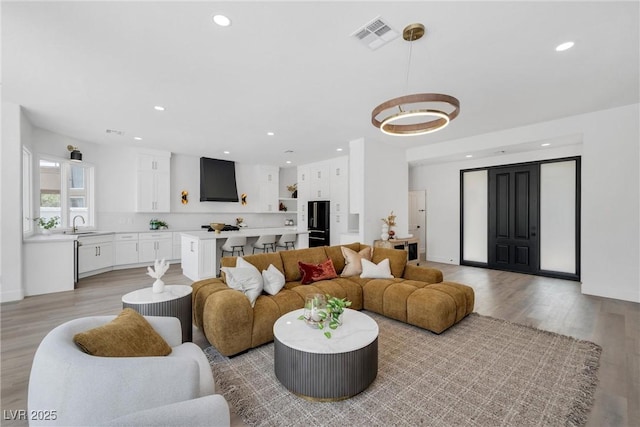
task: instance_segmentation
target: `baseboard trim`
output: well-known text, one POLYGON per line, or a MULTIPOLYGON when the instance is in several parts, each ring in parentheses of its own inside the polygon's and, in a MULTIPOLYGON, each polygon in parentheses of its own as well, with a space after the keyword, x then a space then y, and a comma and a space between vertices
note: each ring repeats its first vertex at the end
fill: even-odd
POLYGON ((18 290, 16 290, 5 292, 0 292, 0 303, 10 302, 23 300, 24 298, 24 293, 22 289, 18 290))
POLYGON ((437 262, 442 263, 449 264, 458 265, 458 261, 455 259, 448 258, 436 256, 428 256, 427 261, 437 262))

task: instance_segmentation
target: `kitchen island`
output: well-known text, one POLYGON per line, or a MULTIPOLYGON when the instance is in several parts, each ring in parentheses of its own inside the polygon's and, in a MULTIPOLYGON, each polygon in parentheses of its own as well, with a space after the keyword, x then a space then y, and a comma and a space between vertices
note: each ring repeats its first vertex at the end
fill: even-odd
POLYGON ((219 233, 205 231, 187 232, 181 233, 181 254, 183 274, 190 279, 195 281, 218 276, 221 255, 220 246, 222 246, 228 237, 237 236, 247 237, 247 244, 244 251, 246 255, 252 254, 251 245, 258 237, 265 235, 275 235, 277 240, 282 234, 298 234, 296 248, 307 247, 306 239, 299 239, 301 234, 308 234, 308 230, 299 230, 295 226, 291 227, 257 228, 242 228, 236 231, 223 231, 219 233))

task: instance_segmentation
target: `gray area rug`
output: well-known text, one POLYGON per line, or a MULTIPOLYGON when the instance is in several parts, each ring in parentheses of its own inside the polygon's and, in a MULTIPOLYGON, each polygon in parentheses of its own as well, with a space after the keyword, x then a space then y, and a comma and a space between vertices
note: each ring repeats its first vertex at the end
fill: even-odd
MULTIPOLYGON (((379 324, 379 368, 377 378, 367 390, 352 398, 337 402, 311 402, 290 393, 278 382, 273 369, 273 342, 231 358, 223 357, 212 347, 205 349, 216 378, 217 392, 223 394, 235 412, 250 426, 406 426, 579 426, 585 424, 592 404, 597 381, 597 372, 601 348, 593 343, 484 316, 473 314, 440 335, 365 311, 379 324)), ((318 339, 326 339, 319 334, 318 339)))

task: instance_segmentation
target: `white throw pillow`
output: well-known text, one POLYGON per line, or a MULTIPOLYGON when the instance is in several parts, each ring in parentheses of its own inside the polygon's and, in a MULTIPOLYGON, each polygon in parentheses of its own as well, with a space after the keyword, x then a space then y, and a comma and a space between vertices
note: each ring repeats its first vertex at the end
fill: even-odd
POLYGON ((237 259, 235 268, 227 267, 222 267, 222 270, 225 272, 227 285, 231 288, 243 292, 249 300, 253 308, 257 299, 262 292, 263 286, 263 279, 261 274, 256 267, 239 257, 237 259))
POLYGON ((262 270, 263 284, 264 291, 271 295, 275 295, 284 287, 285 283, 285 278, 284 274, 277 269, 273 264, 270 264, 267 270, 262 270))
POLYGON ((259 270, 253 265, 245 260, 241 257, 238 257, 236 260, 236 268, 252 268, 256 270, 259 274, 259 270))
POLYGON ((390 267, 390 263, 388 258, 383 259, 380 263, 376 264, 363 258, 361 261, 362 265, 362 274, 359 276, 362 278, 376 278, 380 279, 387 278, 392 278, 395 276, 391 275, 390 267))

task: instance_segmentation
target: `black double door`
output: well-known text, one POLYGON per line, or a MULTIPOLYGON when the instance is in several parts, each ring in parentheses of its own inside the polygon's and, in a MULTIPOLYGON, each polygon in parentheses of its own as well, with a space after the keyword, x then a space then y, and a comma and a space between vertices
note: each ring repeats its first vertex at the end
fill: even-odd
POLYGON ((488 268, 537 274, 539 270, 539 216, 538 212, 539 196, 539 164, 493 168, 489 170, 489 207, 488 268))

